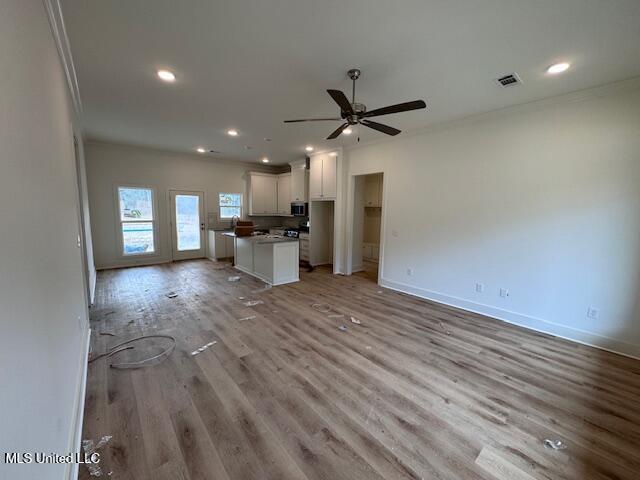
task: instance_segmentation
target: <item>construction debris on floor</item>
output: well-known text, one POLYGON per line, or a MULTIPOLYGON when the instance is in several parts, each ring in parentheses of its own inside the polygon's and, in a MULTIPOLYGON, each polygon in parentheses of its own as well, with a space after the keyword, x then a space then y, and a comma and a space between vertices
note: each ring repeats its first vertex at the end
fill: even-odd
POLYGON ((209 348, 217 343, 217 341, 212 341, 200 347, 196 350, 192 351, 191 354, 193 356, 198 355, 198 354, 203 352, 209 348))
POLYGON ((147 366, 154 365, 162 361, 171 354, 174 349, 176 344, 176 340, 173 336, 167 335, 144 335, 120 343, 110 348, 104 353, 96 356, 89 359, 89 364, 101 358, 107 357, 111 357, 126 350, 131 350, 135 348, 130 344, 150 339, 167 339, 171 341, 171 344, 159 353, 135 362, 112 363, 109 367, 116 369, 131 369, 142 368, 147 366))
POLYGON ((332 311, 332 310, 331 306, 327 304, 315 303, 311 305, 314 309, 321 313, 328 313, 332 311))
POLYGON ((555 450, 562 450, 567 448, 566 444, 560 440, 557 440, 545 439, 543 443, 546 448, 549 448, 555 450))

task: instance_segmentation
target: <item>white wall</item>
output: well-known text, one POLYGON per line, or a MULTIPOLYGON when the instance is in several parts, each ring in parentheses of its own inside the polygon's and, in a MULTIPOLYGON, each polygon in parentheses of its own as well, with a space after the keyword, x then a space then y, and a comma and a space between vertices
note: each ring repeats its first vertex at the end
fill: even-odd
POLYGON ((640 357, 640 84, 637 80, 484 115, 434 130, 351 149, 348 153, 350 173, 384 172, 383 239, 384 243, 383 284, 391 287, 581 341, 640 357), (599 309, 599 319, 586 318, 589 305, 599 309), (475 282, 484 283, 484 293, 475 293, 475 282), (499 297, 499 288, 509 288, 508 298, 499 297), (408 276, 407 268, 414 268, 414 276, 408 276))
POLYGON ((87 278, 89 294, 89 303, 93 304, 94 300, 97 275, 94 261, 93 244, 90 220, 90 210, 88 196, 88 191, 86 167, 86 159, 84 153, 84 145, 81 139, 80 132, 75 131, 78 138, 78 154, 77 173, 79 181, 78 184, 80 197, 81 219, 83 226, 85 262, 85 266, 87 273, 87 278))
POLYGON ((191 155, 139 147, 87 141, 85 149, 95 266, 99 268, 171 261, 171 241, 169 225, 169 189, 205 191, 205 212, 217 212, 217 195, 221 192, 243 193, 243 212, 247 211, 247 183, 245 174, 249 171, 269 171, 274 170, 257 164, 218 160, 196 154, 191 155), (114 191, 116 186, 129 184, 155 187, 157 207, 159 236, 156 240, 157 254, 151 257, 122 257, 118 246, 117 207, 114 191))
MULTIPOLYGON (((0 451, 68 453, 75 448, 76 412, 80 402, 88 323, 82 267, 82 252, 76 243, 79 232, 78 196, 73 143, 73 116, 65 78, 42 0, 5 0, 0 6, 0 228, 0 451)), ((23 479, 62 479, 68 470, 66 465, 5 465, 3 457, 0 461, 0 478, 23 479)))
POLYGON ((379 244, 380 240, 381 210, 381 208, 377 207, 364 208, 363 206, 364 214, 363 241, 366 243, 379 244))

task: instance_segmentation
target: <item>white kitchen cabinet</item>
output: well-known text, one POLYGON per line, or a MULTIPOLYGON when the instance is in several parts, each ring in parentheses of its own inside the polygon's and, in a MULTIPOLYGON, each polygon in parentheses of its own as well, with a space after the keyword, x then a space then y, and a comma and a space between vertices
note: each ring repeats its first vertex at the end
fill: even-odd
POLYGON ((277 175, 252 172, 248 174, 250 178, 249 185, 249 215, 278 215, 278 196, 277 175))
POLYGON ((216 232, 212 230, 208 230, 207 236, 208 244, 207 256, 208 258, 213 260, 217 258, 216 256, 215 249, 216 242, 215 241, 215 236, 216 232))
POLYGON ((336 198, 337 190, 337 156, 328 156, 323 159, 322 184, 322 188, 323 198, 336 198))
POLYGON ((310 253, 309 244, 310 242, 309 235, 305 233, 300 233, 299 238, 299 257, 300 261, 310 262, 310 253))
POLYGON ((321 156, 316 156, 310 159, 309 195, 311 199, 321 199, 323 194, 322 185, 322 181, 323 159, 321 156))
POLYGON ((280 215, 291 215, 291 185, 292 173, 285 173, 277 176, 277 213, 280 215))
POLYGON ((308 171, 306 168, 306 160, 303 160, 291 163, 291 195, 290 202, 308 202, 308 188, 309 176, 308 171))
POLYGON ((299 281, 299 268, 298 241, 294 239, 268 239, 258 236, 236 238, 237 252, 235 268, 258 278, 272 285, 279 285, 299 281))
POLYGON ((366 176, 365 181, 365 207, 381 207, 382 199, 382 180, 381 175, 375 174, 377 175, 370 175, 366 176))
POLYGON ((214 250, 216 259, 226 258, 228 256, 227 254, 226 237, 221 234, 224 232, 215 232, 215 246, 214 250))
POLYGON ((337 157, 332 155, 319 154, 311 158, 310 163, 310 169, 309 192, 311 199, 320 200, 330 200, 336 198, 337 188, 337 157))
POLYGON ((228 236, 223 235, 224 231, 213 231, 211 230, 208 232, 209 252, 208 258, 213 259, 219 259, 234 257, 234 247, 233 238, 228 236))

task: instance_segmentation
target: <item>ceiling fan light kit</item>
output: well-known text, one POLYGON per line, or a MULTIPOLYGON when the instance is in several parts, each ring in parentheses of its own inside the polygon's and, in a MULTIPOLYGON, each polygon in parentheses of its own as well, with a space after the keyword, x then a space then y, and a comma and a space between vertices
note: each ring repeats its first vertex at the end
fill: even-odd
POLYGON ((328 89, 328 93, 340 108, 340 117, 330 118, 315 118, 307 119, 285 120, 285 123, 312 122, 313 121, 343 121, 343 123, 326 138, 329 140, 334 139, 341 135, 349 126, 362 125, 389 135, 394 136, 402 132, 393 127, 369 120, 367 118, 426 108, 426 103, 422 100, 417 100, 389 106, 367 111, 366 106, 355 101, 355 85, 356 81, 361 75, 361 70, 353 68, 346 73, 352 81, 352 98, 351 103, 343 91, 328 89))

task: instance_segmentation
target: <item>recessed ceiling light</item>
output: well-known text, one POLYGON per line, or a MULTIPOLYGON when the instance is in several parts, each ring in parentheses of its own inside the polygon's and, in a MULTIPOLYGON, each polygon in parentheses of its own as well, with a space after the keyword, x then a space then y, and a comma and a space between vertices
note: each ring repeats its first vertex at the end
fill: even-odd
POLYGON ((335 157, 339 156, 338 155, 338 153, 336 152, 330 152, 330 154, 328 155, 335 157))
POLYGON ((348 128, 344 129, 342 133, 348 135, 350 135, 352 133, 352 129, 351 128, 348 128))
POLYGON ((176 78, 174 73, 168 70, 158 70, 157 73, 158 77, 162 80, 166 82, 174 82, 176 78))
POLYGON ((205 148, 201 147, 198 147, 197 150, 198 153, 204 153, 206 152, 205 148))
POLYGON ((558 74, 564 72, 570 68, 570 64, 565 62, 561 62, 563 63, 558 63, 550 66, 547 70, 547 73, 552 74, 558 74))
POLYGON ((306 146, 305 149, 308 152, 312 152, 314 149, 314 147, 310 146, 306 146))
POLYGON ((266 157, 263 157, 262 160, 263 163, 269 163, 270 160, 266 157))
POLYGON ((238 131, 234 129, 229 129, 228 131, 227 129, 227 134, 230 136, 238 136, 238 131))

